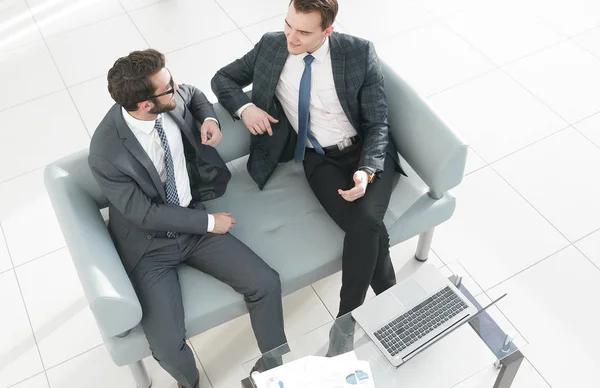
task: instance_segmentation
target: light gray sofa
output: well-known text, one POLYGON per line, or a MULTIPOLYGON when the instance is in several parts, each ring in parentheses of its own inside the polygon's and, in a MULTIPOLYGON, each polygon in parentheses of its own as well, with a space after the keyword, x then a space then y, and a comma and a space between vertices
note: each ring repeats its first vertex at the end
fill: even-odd
MULTIPOLYGON (((291 162, 280 165, 263 191, 259 190, 246 171, 243 157, 249 152, 250 134, 241 121, 234 122, 222 107, 216 103, 215 108, 222 127, 223 141, 217 148, 224 161, 233 161, 232 178, 224 196, 205 203, 209 212, 229 211, 239 220, 231 233, 248 245, 280 274, 284 294, 293 292, 340 270, 343 233, 324 211, 310 190, 301 166, 291 162), (299 239, 301 235, 313 242, 310 248, 299 239)), ((141 306, 108 233, 101 210, 107 206, 107 201, 92 176, 87 163, 87 149, 55 162, 45 169, 45 181, 51 200, 83 288, 108 350, 115 364, 130 367, 139 388, 149 388, 150 380, 141 360, 151 354, 144 334, 139 324, 142 316, 141 306)), ((461 183, 468 149, 457 136, 405 82, 387 64, 382 63, 385 78, 391 133, 401 155, 408 177, 401 177, 395 187, 385 219, 393 245, 420 234, 415 259, 426 261, 435 227, 450 218, 455 208, 455 198, 447 191, 461 183)), ((243 298, 226 285, 183 264, 179 269, 188 336, 194 336, 247 312, 243 298)))

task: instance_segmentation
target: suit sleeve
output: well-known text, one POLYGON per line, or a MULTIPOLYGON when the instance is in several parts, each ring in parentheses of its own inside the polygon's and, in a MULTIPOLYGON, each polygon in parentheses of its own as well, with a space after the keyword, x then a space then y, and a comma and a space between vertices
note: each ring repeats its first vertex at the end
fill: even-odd
POLYGON ((364 83, 359 93, 359 99, 361 110, 361 124, 364 135, 364 143, 359 166, 364 166, 372 168, 378 172, 383 171, 386 153, 386 148, 389 141, 388 133, 389 129, 387 118, 388 114, 388 110, 384 88, 384 82, 381 69, 375 49, 372 42, 368 42, 367 69, 364 83))
POLYGON ((250 103, 251 99, 241 90, 253 82, 255 62, 264 38, 256 44, 254 48, 242 57, 220 69, 211 80, 211 87, 220 102, 230 114, 234 115, 236 111, 246 104, 250 103))
POLYGON ((206 118, 216 118, 217 117, 212 104, 207 98, 205 94, 200 90, 192 85, 182 84, 179 91, 186 105, 195 119, 201 123, 203 123, 206 118))
POLYGON ((113 206, 128 220, 143 229, 157 231, 168 231, 195 234, 207 234, 208 218, 207 212, 201 209, 190 209, 175 205, 153 203, 131 177, 118 170, 112 163, 102 156, 90 154, 88 160, 93 175, 105 195, 113 206))

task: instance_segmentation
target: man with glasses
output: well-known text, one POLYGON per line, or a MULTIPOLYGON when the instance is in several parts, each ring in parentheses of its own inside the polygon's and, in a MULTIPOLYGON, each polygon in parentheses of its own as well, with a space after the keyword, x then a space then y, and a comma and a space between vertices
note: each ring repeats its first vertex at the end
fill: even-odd
POLYGON ((183 262, 224 282, 243 295, 247 304, 253 329, 260 349, 264 353, 287 342, 284 333, 279 275, 251 250, 227 232, 237 223, 230 213, 208 214, 201 201, 223 196, 231 174, 214 148, 221 140, 221 134, 213 107, 201 91, 190 85, 178 85, 165 67, 165 56, 154 49, 133 52, 117 60, 108 73, 108 90, 116 103, 108 112, 94 133, 90 146, 89 165, 96 180, 109 201, 109 229, 117 250, 139 298, 143 312, 142 325, 154 357, 164 369, 176 379, 180 387, 199 387, 199 376, 192 352, 185 341, 185 325, 181 291, 176 269, 183 262), (198 132, 195 121, 203 123, 198 132))

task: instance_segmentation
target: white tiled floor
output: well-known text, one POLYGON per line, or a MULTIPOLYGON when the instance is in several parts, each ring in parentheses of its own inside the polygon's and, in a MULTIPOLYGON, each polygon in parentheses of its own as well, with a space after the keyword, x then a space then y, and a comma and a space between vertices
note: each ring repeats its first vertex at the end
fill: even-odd
POLYGON ((541 103, 501 70, 497 69, 431 97, 430 101, 439 113, 485 161, 492 162, 567 126, 566 122, 541 103))
MULTIPOLYGON (((513 334, 527 357, 515 381, 514 388, 597 388, 598 346, 596 296, 600 291, 600 182, 597 178, 600 154, 600 2, 593 0, 378 0, 341 0, 337 30, 373 39, 380 54, 418 90, 471 147, 464 181, 453 193, 459 198, 456 213, 450 221, 436 229, 430 261, 446 273, 460 273, 482 302, 505 291, 510 295, 491 313, 502 327, 513 334), (577 313, 578 328, 574 331, 572 315, 577 313)), ((106 71, 117 57, 137 48, 153 47, 164 51, 175 79, 197 85, 214 101, 209 85, 215 70, 249 50, 265 31, 281 30, 287 2, 227 0, 0 0, 0 73, 4 82, 0 101, 0 318, 0 388, 134 387, 128 369, 115 367, 102 345, 41 179, 44 165, 88 145, 90 136, 112 102, 106 90, 106 71)), ((248 372, 243 365, 259 354, 246 315, 191 339, 204 387, 232 387, 248 372)), ((338 304, 339 273, 284 298, 287 335, 294 339, 331 320, 338 304)), ((414 270, 414 239, 392 248, 393 260, 401 277, 414 270)), ((459 384, 458 388, 489 388, 496 372, 488 367, 459 384)), ((152 358, 145 360, 157 388, 176 387, 173 381, 152 358)))
POLYGON ((528 12, 517 12, 511 7, 507 7, 504 2, 491 3, 482 6, 457 13, 445 20, 449 27, 458 34, 463 37, 479 51, 497 65, 501 66, 543 48, 566 39, 564 35, 560 34, 552 25, 541 20, 533 14, 528 12), (511 28, 504 28, 509 24, 511 28))
POLYGON ((39 169, 34 171, 0 183, 0 219, 13 264, 17 266, 56 250, 64 246, 65 242, 56 219, 43 183, 43 170, 39 169), (31 243, 30 236, 36 236, 35 243, 31 243))
POLYGON ((46 42, 66 85, 70 86, 90 79, 105 74, 114 62, 114 58, 122 56, 134 50, 147 48, 147 45, 128 15, 122 14, 113 18, 81 28, 47 38, 46 42), (90 42, 96 42, 103 41, 103 45, 90 45, 90 42))
POLYGON ((596 231, 577 242, 575 246, 586 256, 600 269, 600 231, 596 231))
POLYGON ((423 96, 428 96, 449 88, 459 83, 495 68, 493 64, 461 38, 440 22, 436 21, 383 41, 378 46, 378 53, 383 57, 406 78, 410 80, 414 88, 423 96), (444 64, 443 69, 440 69, 440 64, 444 64))
POLYGON ((7 387, 36 374, 44 370, 31 327, 14 271, 8 271, 0 274, 0 299, 2 310, 2 326, 0 332, 0 339, 2 346, 0 353, 0 386, 7 387))
POLYGON ((47 379, 45 373, 41 373, 39 374, 34 376, 18 384, 13 386, 15 388, 49 388, 48 380, 47 379))
POLYGON ((570 123, 574 123, 596 113, 598 105, 596 101, 600 100, 600 73, 598 69, 599 59, 584 48, 572 41, 565 41, 508 65, 505 69, 512 77, 570 123))
POLYGON ((19 282, 23 298, 28 310, 29 316, 44 365, 48 369, 103 343, 91 312, 87 307, 87 302, 67 248, 63 248, 27 264, 17 267, 15 271, 19 282), (61 275, 53 277, 47 275, 52 273, 61 275))
POLYGON ((0 227, 0 273, 10 269, 12 268, 12 264, 4 236, 4 234, 0 227))
POLYGON ((16 0, 12 1, 3 1, 0 6, 0 30, 2 33, 0 40, 0 50, 4 50, 18 47, 25 44, 41 40, 42 36, 29 9, 25 0, 16 0))
POLYGON ((573 246, 569 246, 546 260, 490 290, 490 296, 494 297, 507 291, 508 295, 498 306, 511 320, 514 325, 529 342, 529 346, 525 348, 525 355, 552 387, 593 387, 597 385, 596 376, 596 366, 600 359, 597 349, 600 344, 600 335, 595 327, 600 315, 597 309, 588 307, 595 304, 600 290, 600 273, 597 268, 573 246))
POLYGON ((575 124, 574 127, 579 130, 582 134, 588 138, 593 142, 600 148, 600 114, 595 115, 590 117, 575 124))

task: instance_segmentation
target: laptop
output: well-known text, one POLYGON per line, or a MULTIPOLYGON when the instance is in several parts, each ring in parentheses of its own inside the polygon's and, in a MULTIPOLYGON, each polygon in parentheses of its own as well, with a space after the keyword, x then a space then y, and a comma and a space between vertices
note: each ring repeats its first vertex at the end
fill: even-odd
POLYGON ((351 314, 393 366, 399 366, 430 345, 477 316, 506 295, 503 295, 479 311, 455 286, 450 280, 443 276, 437 268, 430 264, 424 264, 417 272, 354 310, 351 314))

